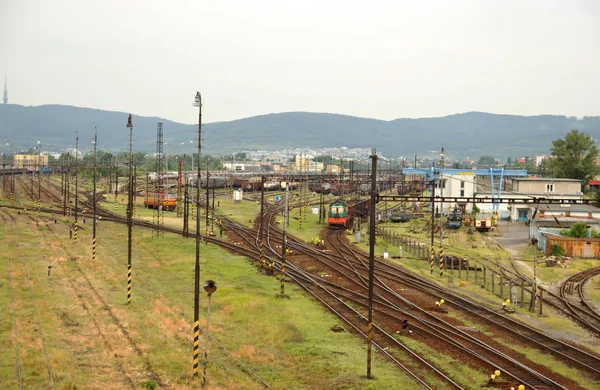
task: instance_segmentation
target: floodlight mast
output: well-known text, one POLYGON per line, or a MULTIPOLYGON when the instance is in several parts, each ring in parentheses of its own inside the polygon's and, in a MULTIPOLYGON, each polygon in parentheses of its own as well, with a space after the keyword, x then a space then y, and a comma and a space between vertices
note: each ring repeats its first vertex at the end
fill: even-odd
MULTIPOLYGON (((199 306, 200 284, 200 219, 198 214, 196 217, 196 242, 195 265, 194 307, 194 329, 193 364, 193 376, 198 378, 199 342, 199 306)), ((202 98, 200 92, 197 92, 195 97, 194 106, 197 106, 199 111, 198 124, 198 146, 197 151, 198 155, 197 172, 197 178, 196 183, 197 187, 196 196, 196 210, 199 210, 200 204, 200 177, 201 173, 200 169, 201 155, 201 142, 202 112, 202 98)))

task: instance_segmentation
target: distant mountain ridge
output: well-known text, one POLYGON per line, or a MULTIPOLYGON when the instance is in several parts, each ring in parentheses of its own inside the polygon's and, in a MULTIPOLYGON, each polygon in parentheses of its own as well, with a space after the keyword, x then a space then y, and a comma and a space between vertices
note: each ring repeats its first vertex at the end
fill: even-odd
MULTIPOLYGON (((299 147, 315 148, 336 147, 348 147, 377 148, 378 152, 390 157, 424 155, 443 146, 449 155, 476 158, 482 155, 491 155, 499 158, 548 154, 552 141, 562 137, 575 127, 596 139, 600 139, 600 117, 577 118, 553 115, 523 116, 470 112, 434 118, 401 118, 389 121, 336 114, 301 112, 288 112, 256 116, 232 121, 203 124, 203 152, 216 155, 245 150, 277 150, 299 147)), ((5 140, 12 142, 14 152, 35 146, 37 139, 41 140, 43 150, 61 151, 75 146, 75 132, 79 131, 80 149, 85 152, 90 149, 95 125, 98 130, 99 148, 113 152, 128 150, 129 132, 125 126, 128 113, 60 105, 24 106, 9 104, 0 106, 0 150, 8 152, 5 140)), ((154 117, 134 116, 134 150, 152 154, 156 149, 156 129, 158 121, 163 123, 166 153, 191 153, 190 140, 197 138, 197 125, 189 125, 154 117)))

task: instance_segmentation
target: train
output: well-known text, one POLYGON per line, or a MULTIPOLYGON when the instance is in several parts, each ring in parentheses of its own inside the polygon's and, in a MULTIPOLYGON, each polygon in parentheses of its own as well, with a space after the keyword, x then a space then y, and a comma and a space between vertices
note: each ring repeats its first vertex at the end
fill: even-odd
POLYGON ((391 212, 390 217, 390 221, 393 222, 406 222, 410 221, 412 217, 412 213, 408 213, 404 210, 399 210, 401 211, 397 211, 391 212))
POLYGON ((461 209, 457 207, 456 206, 453 210, 449 210, 449 211, 447 219, 447 227, 450 228, 455 229, 459 229, 462 225, 463 218, 463 214, 461 209))
POLYGON ((489 231, 492 227, 492 214, 489 212, 481 212, 476 214, 475 223, 475 228, 479 231, 489 231))
POLYGON ((328 225, 331 227, 341 227, 346 228, 352 224, 355 217, 359 217, 367 215, 370 207, 370 199, 365 200, 349 204, 342 200, 337 200, 329 204, 328 221, 328 225))
POLYGON ((148 192, 144 199, 144 206, 147 208, 159 208, 161 205, 163 210, 172 211, 177 207, 177 202, 176 195, 168 193, 162 192, 158 193, 154 192, 148 192))
POLYGON ((411 181, 402 181, 397 184, 397 189, 398 195, 403 196, 414 195, 418 196, 422 194, 428 186, 424 180, 413 180, 411 181))

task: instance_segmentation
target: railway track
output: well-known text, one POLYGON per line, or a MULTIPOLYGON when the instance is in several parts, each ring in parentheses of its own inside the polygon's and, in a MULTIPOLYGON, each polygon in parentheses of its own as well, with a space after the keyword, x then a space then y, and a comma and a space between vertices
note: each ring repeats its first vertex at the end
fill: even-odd
MULTIPOLYGON (((576 276, 581 274, 580 278, 588 278, 600 274, 600 267, 596 267, 589 270, 582 271, 581 273, 573 275, 574 279, 569 278, 561 284, 557 293, 538 284, 537 289, 543 291, 543 304, 548 305, 564 315, 571 319, 596 337, 600 337, 600 314, 591 306, 579 287, 585 284, 586 279, 578 280, 576 276), (572 292, 573 286, 578 286, 577 292, 580 297, 579 301, 574 302, 568 298, 568 293, 572 292)), ((494 260, 484 257, 480 258, 479 261, 486 262, 496 267, 499 271, 507 280, 511 280, 518 285, 522 282, 530 286, 523 289, 528 293, 532 294, 531 284, 533 284, 533 280, 521 272, 511 257, 508 258, 510 262, 510 268, 508 268, 501 263, 501 256, 498 247, 494 246, 494 260)))
MULTIPOLYGON (((361 297, 354 292, 351 293, 347 291, 338 291, 338 295, 333 294, 332 291, 335 288, 330 285, 327 287, 330 281, 322 278, 317 279, 318 284, 315 284, 315 276, 307 274, 296 267, 290 267, 290 277, 294 278, 295 281, 301 285, 314 296, 316 295, 316 291, 324 291, 329 290, 326 297, 318 298, 325 304, 331 306, 332 311, 336 309, 329 301, 333 300, 334 303, 345 310, 348 310, 351 316, 353 315, 356 317, 359 313, 349 310, 348 305, 343 301, 352 297, 353 297, 355 305, 362 301, 364 306, 364 295, 361 297)), ((544 388, 544 386, 555 386, 558 384, 552 382, 540 375, 526 370, 524 372, 514 373, 516 369, 513 366, 512 370, 513 374, 517 379, 529 384, 534 388, 544 388), (540 381, 539 383, 535 381, 540 381)), ((237 232, 241 229, 243 234, 247 234, 247 244, 254 249, 252 249, 245 251, 245 255, 258 260, 257 248, 256 233, 250 229, 244 233, 242 227, 236 227, 231 223, 228 222, 230 228, 237 232)), ((204 236, 203 239, 216 243, 240 254, 244 254, 239 245, 231 245, 220 240, 204 236)), ((386 308, 384 299, 377 303, 383 307, 378 312, 388 316, 393 315, 385 312, 391 307, 397 310, 400 305, 396 303, 386 308)), ((117 217, 108 212, 106 213, 106 219, 118 222, 123 222, 127 219, 123 217, 117 217)), ((280 267, 280 262, 276 258, 277 253, 276 248, 270 248, 273 254, 272 259, 276 264, 276 268, 280 267)), ((302 248, 304 244, 299 242, 295 242, 292 238, 290 243, 301 250, 309 251, 306 247, 302 248)), ((271 224, 268 227, 268 236, 273 235, 273 240, 277 242, 277 233, 274 228, 271 232, 271 224)), ((136 221, 136 225, 143 226, 152 227, 151 223, 136 221)), ((364 329, 364 323, 361 325, 353 325, 356 331, 364 335, 360 330, 362 325, 364 329)), ((562 345, 558 344, 554 349, 551 347, 545 347, 553 350, 559 349, 564 349, 566 344, 562 345)), ((165 228, 166 231, 181 234, 181 232, 177 229, 165 228)), ((362 284, 364 285, 364 280, 361 283, 361 278, 357 276, 356 277, 355 283, 362 284)), ((585 366, 589 369, 595 370, 594 363, 585 366)), ((406 316, 406 308, 405 308, 400 312, 402 316, 406 316)), ((472 303, 468 302, 463 307, 474 306, 472 303)), ((426 333, 427 329, 422 327, 419 331, 426 333)), ((444 297, 449 296, 448 292, 442 291, 444 297)), ((495 363, 490 360, 490 365, 498 366, 498 363, 495 363)), ((451 347, 454 348, 458 348, 458 342, 451 347)), ((471 349, 477 350, 477 346, 473 345, 471 349)), ((539 335, 534 335, 531 339, 539 337, 539 335)), ((457 305, 460 306, 460 303, 449 302, 457 305)), ((427 289, 431 289, 433 286, 426 286, 427 289)), ((494 318, 491 322, 495 322, 498 318, 494 318)), ((430 331, 429 335, 432 337, 433 331, 430 331)), ((420 320, 414 319, 412 321, 418 322, 420 320)), ((521 333, 517 331, 515 334, 521 335, 521 333)), ((382 351, 385 351, 384 347, 381 347, 382 351)), ((599 371, 596 370, 596 376, 599 371)), ((280 237, 278 241, 282 241, 280 237)), ((448 301, 448 297, 444 299, 448 301)), ((397 321, 400 317, 396 317, 397 321)), ((379 346, 383 346, 382 342, 379 346)), ((516 367, 519 368, 517 363, 516 367)), ((364 279, 364 275, 361 277, 364 279)), ((423 281, 419 281, 421 284, 423 281)), ((314 248, 309 249, 314 250, 314 248)), ((362 319, 364 320, 364 315, 362 319)), ((385 354, 386 352, 381 352, 385 354)))
MULTIPOLYGON (((531 370, 522 372, 519 374, 514 374, 516 368, 512 368, 511 370, 515 376, 516 376, 526 383, 533 384, 535 388, 543 388, 542 384, 546 384, 550 388, 556 388, 557 383, 545 378, 538 373, 532 372, 531 370)), ((331 280, 323 280, 323 278, 318 278, 320 285, 319 291, 328 290, 332 290, 331 284, 331 280), (324 284, 327 287, 323 287, 324 284)), ((345 289, 342 287, 343 292, 339 292, 341 296, 345 299, 350 299, 353 293, 354 295, 355 293, 354 289, 345 289)), ((362 295, 362 298, 356 298, 353 302, 356 306, 360 303, 364 304, 364 295, 362 295)), ((499 366, 488 361, 494 368, 499 366)), ((515 361, 511 362, 518 367, 519 363, 515 361)), ((365 335, 360 331, 360 327, 353 326, 358 329, 359 333, 365 335)), ((313 274, 310 279, 313 280, 317 277, 313 274)), ((350 270, 346 270, 345 274, 350 273, 350 270)), ((248 239, 250 244, 252 243, 251 238, 248 239)), ((335 312, 339 315, 339 311, 333 310, 335 312)), ((356 313, 353 313, 353 317, 356 317, 356 313)), ((399 318, 396 318, 398 321, 399 323, 399 318)), ((362 317, 364 321, 364 316, 362 316, 362 317)), ((294 243, 290 243, 291 245, 294 243)), ((339 286, 336 288, 340 288, 339 286)), ((363 328, 364 330, 364 323, 363 328)))

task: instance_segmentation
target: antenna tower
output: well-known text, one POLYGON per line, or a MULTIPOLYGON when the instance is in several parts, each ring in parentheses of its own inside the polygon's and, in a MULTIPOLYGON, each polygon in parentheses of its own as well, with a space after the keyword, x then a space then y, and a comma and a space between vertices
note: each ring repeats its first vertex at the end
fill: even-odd
POLYGON ((157 205, 153 212, 153 221, 154 231, 157 237, 164 237, 164 212, 163 208, 159 206, 163 198, 166 198, 167 195, 165 186, 163 184, 165 174, 163 146, 163 123, 159 122, 157 126, 157 136, 156 159, 156 170, 155 193, 154 195, 157 199, 157 205))
POLYGON ((6 73, 5 75, 4 91, 3 94, 3 104, 8 104, 8 94, 7 90, 6 73))

